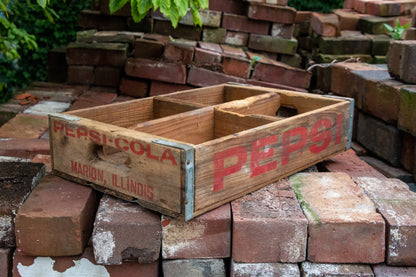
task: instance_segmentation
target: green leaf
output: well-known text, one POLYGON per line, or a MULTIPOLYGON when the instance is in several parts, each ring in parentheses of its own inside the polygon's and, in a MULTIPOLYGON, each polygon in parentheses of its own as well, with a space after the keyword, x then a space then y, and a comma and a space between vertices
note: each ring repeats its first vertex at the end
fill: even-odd
POLYGON ((410 22, 406 24, 402 27, 405 29, 406 29, 412 24, 410 22))
POLYGON ((200 14, 198 8, 198 1, 196 0, 190 0, 190 7, 193 18, 194 24, 200 27, 202 27, 202 22, 200 16, 200 14))
POLYGON ((173 27, 176 28, 180 19, 178 7, 176 5, 174 0, 172 0, 170 6, 170 15, 169 17, 171 21, 173 27))
POLYGON ((390 32, 393 32, 394 30, 395 29, 391 26, 385 23, 382 25, 384 25, 386 29, 390 32))
POLYGON ((123 7, 129 0, 110 0, 109 5, 110 13, 112 14, 123 7))
POLYGON ((180 17, 183 17, 188 11, 188 0, 174 0, 173 2, 177 9, 180 17))
POLYGON ((142 14, 146 14, 153 6, 152 0, 140 0, 139 3, 140 3, 139 8, 139 13, 142 14))
POLYGON ((38 5, 42 7, 44 9, 46 7, 48 0, 37 0, 38 5))
POLYGON ((140 13, 139 5, 140 5, 139 0, 131 0, 131 10, 133 19, 135 22, 139 22, 148 14, 146 13, 140 13))
POLYGON ((158 9, 159 8, 161 4, 161 0, 152 0, 153 6, 154 6, 154 10, 158 9))
POLYGON ((160 10, 165 16, 170 17, 171 0, 161 0, 160 9, 160 10))

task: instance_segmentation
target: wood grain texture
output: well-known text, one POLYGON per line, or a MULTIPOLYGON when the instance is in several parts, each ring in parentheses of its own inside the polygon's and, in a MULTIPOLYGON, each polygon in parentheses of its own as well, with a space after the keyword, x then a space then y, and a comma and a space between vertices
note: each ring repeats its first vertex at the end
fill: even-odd
POLYGON ((243 99, 233 100, 217 106, 219 108, 226 111, 229 111, 246 115, 255 114, 262 114, 271 116, 275 116, 280 106, 280 95, 275 93, 265 93, 260 95, 252 96, 243 99))

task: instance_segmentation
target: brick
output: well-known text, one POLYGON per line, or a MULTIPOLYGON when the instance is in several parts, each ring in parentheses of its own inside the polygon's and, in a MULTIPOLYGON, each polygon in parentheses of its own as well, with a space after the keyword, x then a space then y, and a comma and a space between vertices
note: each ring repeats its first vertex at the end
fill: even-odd
POLYGON ((114 13, 112 15, 110 12, 109 5, 110 1, 108 0, 100 0, 99 5, 100 12, 107 15, 118 16, 122 16, 126 17, 131 16, 131 6, 129 2, 128 2, 120 9, 114 13))
POLYGON ((100 32, 95 32, 91 35, 88 35, 84 37, 79 37, 77 38, 77 42, 95 43, 99 42, 100 43, 127 43, 129 46, 129 50, 130 50, 134 47, 135 39, 143 37, 143 33, 120 31, 98 31, 100 32))
POLYGON ((67 63, 70 65, 79 65, 102 66, 123 66, 127 58, 128 44, 122 43, 70 43, 67 47, 67 63))
POLYGON ((153 29, 154 25, 154 22, 150 15, 147 15, 146 17, 139 22, 136 22, 130 17, 127 18, 127 30, 132 32, 136 32, 151 33, 153 29))
POLYGON ((205 27, 207 28, 203 28, 202 40, 205 42, 220 43, 224 43, 227 31, 225 28, 213 28, 205 27))
POLYGON ((297 24, 306 22, 310 22, 311 19, 313 15, 313 12, 309 11, 297 11, 296 17, 295 19, 295 23, 297 24))
POLYGON ((308 248, 307 257, 308 261, 320 263, 379 263, 384 261, 385 251, 385 223, 380 214, 376 213, 376 209, 372 202, 347 174, 343 173, 299 173, 289 178, 309 222, 308 233, 308 248))
POLYGON ((78 85, 90 85, 94 84, 95 80, 95 76, 94 72, 95 70, 94 66, 74 65, 70 65, 68 68, 68 72, 67 81, 69 84, 78 85))
POLYGON ((297 43, 296 39, 285 39, 278 37, 254 34, 250 34, 249 42, 248 47, 251 49, 270 52, 283 54, 287 54, 292 55, 296 53, 297 43))
POLYGON ((318 47, 320 52, 326 54, 340 55, 347 54, 372 54, 372 41, 368 36, 364 35, 357 31, 342 31, 341 36, 335 37, 320 37, 318 40, 318 47))
POLYGON ((373 63, 374 57, 368 54, 352 54, 354 55, 348 54, 339 55, 325 54, 320 54, 318 55, 313 57, 315 62, 318 63, 330 63, 334 61, 335 60, 341 62, 350 61, 351 59, 352 58, 357 61, 361 63, 373 63))
POLYGON ((281 54, 278 60, 292 67, 301 68, 302 68, 303 62, 303 57, 296 53, 295 55, 287 55, 281 54))
POLYGON ((163 259, 188 259, 211 258, 226 258, 230 257, 231 245, 231 213, 229 203, 185 223, 182 219, 174 219, 166 216, 162 216, 162 235, 163 239, 162 248, 162 255, 163 259))
POLYGON ((50 155, 36 154, 31 161, 33 163, 41 163, 45 165, 45 172, 48 174, 52 173, 51 158, 51 156, 50 155))
POLYGON ((267 4, 250 3, 248 10, 248 17, 252 19, 268 21, 284 24, 294 24, 297 12, 294 8, 287 6, 282 6, 267 4))
POLYGON ((95 260, 98 264, 109 265, 113 265, 122 264, 124 260, 136 261, 140 263, 152 263, 158 260, 160 252, 161 242, 161 230, 160 215, 145 209, 135 203, 131 203, 105 195, 101 200, 97 213, 92 238, 95 260))
POLYGON ((119 90, 121 95, 130 96, 136 98, 141 98, 146 97, 148 96, 149 86, 149 82, 144 80, 125 77, 124 76, 121 80, 119 90))
POLYGON ((181 64, 170 63, 145 59, 135 58, 129 58, 125 66, 125 71, 128 76, 154 80, 175 83, 181 84, 185 84, 187 72, 185 66, 181 64))
POLYGON ((205 276, 226 277, 225 262, 221 259, 203 259, 205 260, 197 259, 190 259, 186 260, 163 260, 163 277, 188 276, 205 276))
POLYGON ((189 26, 180 24, 178 24, 177 28, 173 28, 170 21, 154 20, 154 29, 153 31, 158 34, 166 35, 170 35, 174 38, 181 38, 190 40, 197 41, 201 40, 202 30, 200 27, 189 26))
POLYGON ((245 2, 237 0, 210 0, 209 3, 209 9, 212 10, 228 13, 240 15, 245 15, 246 13, 246 8, 247 6, 245 2))
POLYGON ((230 276, 233 277, 258 276, 287 276, 300 277, 300 271, 298 265, 294 264, 272 263, 239 263, 232 261, 231 267, 231 271, 230 276))
POLYGON ((13 103, 10 101, 6 102, 8 103, 0 104, 0 126, 1 126, 6 123, 11 119, 17 115, 19 113, 23 111, 26 107, 17 103, 13 103))
POLYGON ((164 35, 153 33, 145 33, 143 36, 143 38, 147 40, 151 40, 161 42, 164 44, 170 41, 171 41, 171 39, 168 35, 164 35))
POLYGON ((23 158, 28 159, 32 159, 35 155, 40 154, 50 155, 50 146, 48 140, 38 139, 26 139, 14 138, 12 139, 0 139, 0 156, 6 156, 23 158))
POLYGON ((270 23, 265 21, 252 20, 245 16, 236 15, 234 14, 224 13, 222 23, 222 27, 228 30, 242 32, 260 34, 266 35, 269 33, 270 23))
POLYGON ((149 96, 151 97, 170 93, 185 90, 192 89, 192 87, 191 86, 175 84, 162 82, 156 81, 151 81, 150 85, 149 96))
POLYGON ((273 64, 269 64, 263 63, 261 59, 255 66, 252 78, 257 80, 276 83, 289 86, 294 86, 305 89, 309 88, 310 81, 311 77, 311 73, 307 71, 289 66, 283 63, 279 62, 274 62, 273 64))
POLYGON ((366 16, 360 17, 358 25, 358 30, 364 33, 373 34, 387 34, 388 32, 384 25, 384 24, 393 25, 393 19, 389 18, 378 17, 370 15, 366 16))
POLYGON ((333 172, 340 172, 345 173, 353 178, 362 177, 368 176, 366 177, 384 178, 384 175, 359 158, 353 150, 349 150, 344 152, 343 152, 332 157, 319 164, 320 168, 322 168, 326 171, 333 172))
POLYGON ((200 48, 205 49, 203 50, 208 50, 219 53, 223 53, 221 52, 223 51, 221 45, 217 44, 218 43, 206 42, 199 42, 198 44, 200 48))
POLYGON ((290 39, 293 37, 295 26, 294 24, 288 24, 274 23, 273 25, 272 23, 271 35, 277 37, 283 38, 286 39, 290 39))
POLYGON ((92 247, 87 247, 81 256, 55 257, 36 257, 24 255, 18 251, 15 252, 13 260, 13 272, 15 277, 32 275, 41 272, 41 275, 48 276, 100 276, 119 277, 123 276, 150 277, 155 277, 159 276, 158 262, 147 264, 143 264, 132 262, 126 262, 121 265, 103 266, 105 265, 97 265, 94 260, 93 250, 92 247))
POLYGON ((48 118, 45 116, 36 115, 28 114, 18 114, 4 125, 0 127, 0 137, 5 138, 27 138, 36 139, 40 137, 44 133, 48 127, 48 118))
POLYGON ((354 276, 367 277, 374 277, 373 271, 369 265, 358 265, 336 264, 313 263, 307 262, 301 263, 301 269, 305 277, 331 276, 356 277, 354 276))
POLYGON ((285 179, 232 202, 233 220, 233 228, 232 259, 237 262, 250 263, 294 263, 304 261, 306 256, 307 234, 307 228, 308 222, 302 213, 295 195, 287 179, 285 179))
POLYGON ((352 10, 344 9, 338 9, 333 12, 338 16, 339 24, 339 28, 341 31, 344 30, 357 30, 360 14, 357 13, 352 10))
MULTIPOLYGON (((216 28, 220 27, 222 14, 221 12, 212 10, 201 10, 200 13, 200 18, 203 26, 212 27, 216 28)), ((180 19, 179 23, 184 25, 193 26, 195 25, 193 19, 192 13, 188 10, 187 14, 180 19)))
POLYGON ((21 207, 15 219, 15 224, 17 248, 25 255, 38 256, 66 256, 82 254, 85 247, 91 234, 97 203, 97 198, 95 192, 90 188, 70 182, 55 176, 46 176, 39 184, 21 207))
POLYGON ((391 40, 392 40, 389 36, 385 35, 367 35, 372 41, 372 54, 377 56, 386 56, 387 53, 389 49, 391 40))
POLYGON ((0 211, 0 248, 5 247, 10 248, 15 247, 16 243, 15 234, 15 225, 14 221, 17 212, 34 187, 38 184, 45 172, 45 168, 43 164, 30 163, 26 162, 0 162, 0 206, 2 207, 0 211))
POLYGON ((413 172, 413 170, 416 160, 416 137, 413 136, 407 133, 404 133, 401 154, 401 164, 404 168, 410 172, 413 172))
POLYGON ((37 115, 46 116, 49 114, 56 113, 60 113, 65 111, 70 107, 70 103, 51 101, 42 101, 26 109, 23 113, 37 115))
POLYGON ((406 29, 405 38, 403 39, 408 40, 416 40, 416 28, 414 27, 408 27, 407 31, 406 29))
POLYGON ((397 78, 395 79, 400 79, 400 73, 401 67, 403 64, 402 59, 403 61, 403 55, 405 44, 404 42, 400 41, 394 41, 390 46, 389 50, 386 57, 387 60, 388 70, 392 77, 397 78))
POLYGON ((339 36, 340 33, 339 22, 338 16, 334 14, 327 14, 313 13, 313 15, 311 21, 311 26, 313 30, 313 31, 322 36, 339 36))
POLYGON ((58 102, 72 103, 79 95, 83 89, 82 87, 66 85, 59 84, 55 83, 33 82, 31 86, 25 89, 25 93, 26 92, 38 97, 42 100, 48 100, 58 102))
POLYGON ((194 55, 194 47, 186 44, 185 43, 177 42, 173 41, 175 42, 168 42, 165 46, 164 54, 163 54, 166 59, 170 61, 177 62, 187 65, 192 63, 194 55))
POLYGON ((197 66, 203 65, 220 64, 221 64, 222 58, 221 54, 220 53, 200 48, 196 48, 195 50, 194 61, 197 66))
POLYGON ((226 55, 238 56, 243 58, 247 57, 246 53, 240 48, 233 47, 226 45, 221 45, 222 52, 226 55))
POLYGON ((378 210, 385 218, 387 226, 386 230, 387 234, 386 238, 387 244, 386 261, 388 265, 409 266, 416 266, 416 253, 414 250, 416 246, 416 221, 414 217, 414 211, 416 207, 416 193, 410 191, 407 184, 397 179, 358 178, 357 177, 356 182, 366 193, 377 206, 378 210))
POLYGON ((246 83, 244 79, 233 76, 231 76, 221 73, 201 68, 191 67, 189 71, 187 82, 190 85, 198 87, 210 86, 229 82, 246 83))
POLYGON ((225 43, 228 44, 238 46, 245 46, 248 44, 249 34, 241 32, 239 32, 227 31, 225 38, 225 43))
POLYGON ((11 248, 0 248, 0 271, 4 277, 11 276, 12 274, 12 258, 13 252, 11 248))
POLYGON ((83 10, 80 13, 78 21, 78 25, 84 29, 91 29, 106 30, 108 31, 113 30, 117 30, 122 31, 127 29, 127 21, 126 17, 112 16, 103 14, 99 11, 83 10))
POLYGON ((412 63, 416 63, 416 41, 394 41, 391 46, 390 50, 387 57, 389 71, 392 76, 399 79, 405 83, 412 84, 416 84, 416 78, 414 72, 416 70, 416 66, 412 63))
POLYGON ((393 1, 371 1, 366 4, 366 13, 371 15, 378 16, 386 17, 399 16, 401 13, 401 3, 393 1))
POLYGON ((118 88, 119 86, 122 73, 122 68, 118 67, 100 66, 95 69, 95 80, 94 84, 100 86, 105 86, 114 87, 118 88))
POLYGON ((416 276, 416 267, 406 267, 388 266, 384 264, 380 264, 378 265, 374 265, 373 268, 374 273, 376 277, 389 277, 393 276, 397 277, 401 277, 416 276))
POLYGON ((307 93, 308 91, 304 89, 288 86, 282 85, 280 84, 267 82, 255 80, 253 79, 247 79, 247 84, 251 84, 251 85, 267 87, 281 89, 296 91, 307 93))
POLYGON ((69 109, 70 111, 84 108, 88 108, 112 103, 116 98, 117 97, 117 93, 105 92, 91 90, 87 90, 78 97, 77 101, 75 101, 69 109))
POLYGON ((68 66, 66 60, 66 48, 64 47, 57 47, 48 51, 48 55, 47 70, 48 76, 47 78, 49 82, 56 82, 61 83, 66 82, 67 78, 67 72, 68 66))
POLYGON ((135 44, 135 50, 134 54, 135 58, 141 58, 154 59, 159 58, 163 55, 164 47, 165 43, 163 42, 146 39, 136 39, 135 44))
POLYGON ((367 3, 373 0, 354 0, 353 5, 354 10, 362 14, 366 14, 367 12, 367 3))
POLYGON ((388 125, 381 121, 371 117, 365 114, 360 112, 358 120, 357 141, 365 147, 370 151, 374 153, 394 166, 400 166, 400 155, 402 138, 400 131, 392 126, 388 125), (386 147, 387 144, 390 147, 386 147))
POLYGON ((399 167, 394 167, 386 163, 381 160, 374 157, 367 156, 363 156, 360 158, 377 170, 385 176, 389 178, 396 178, 401 180, 405 182, 412 182, 413 180, 413 175, 399 167))
POLYGON ((331 91, 332 67, 328 65, 330 64, 328 63, 324 63, 321 68, 321 66, 316 67, 316 88, 324 92, 328 92, 331 91))

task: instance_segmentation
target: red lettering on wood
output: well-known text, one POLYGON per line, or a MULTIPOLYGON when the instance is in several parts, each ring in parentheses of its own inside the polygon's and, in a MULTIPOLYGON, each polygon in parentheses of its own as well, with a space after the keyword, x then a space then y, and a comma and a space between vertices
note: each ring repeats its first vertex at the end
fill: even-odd
POLYGON ((245 148, 241 146, 236 146, 238 147, 231 148, 224 151, 220 152, 214 154, 214 185, 213 190, 214 192, 223 189, 224 177, 237 172, 240 171, 243 165, 247 160, 247 152, 245 148), (226 158, 234 157, 232 156, 237 156, 237 163, 233 165, 229 166, 225 168, 224 162, 226 158))
POLYGON ((329 130, 332 126, 332 122, 328 119, 322 119, 314 124, 310 132, 310 140, 313 142, 322 142, 320 146, 319 147, 318 143, 311 145, 309 148, 312 153, 316 154, 326 149, 330 143, 332 138, 332 134, 330 130, 329 130), (322 125, 324 128, 324 130, 320 131, 319 130, 322 125))
POLYGON ((302 149, 306 144, 308 135, 307 130, 305 127, 299 127, 287 131, 283 133, 282 152, 282 165, 285 165, 289 163, 290 155, 290 154, 294 152, 302 149), (291 141, 291 138, 296 136, 300 136, 300 140, 298 142, 291 144, 290 139, 291 141))
POLYGON ((277 166, 277 160, 260 166, 259 163, 260 161, 273 156, 274 152, 273 148, 267 148, 266 147, 278 141, 278 135, 274 135, 269 137, 268 137, 255 141, 251 144, 251 173, 250 178, 257 176, 266 172, 275 169, 277 166), (266 148, 263 151, 260 151, 261 146, 266 148))

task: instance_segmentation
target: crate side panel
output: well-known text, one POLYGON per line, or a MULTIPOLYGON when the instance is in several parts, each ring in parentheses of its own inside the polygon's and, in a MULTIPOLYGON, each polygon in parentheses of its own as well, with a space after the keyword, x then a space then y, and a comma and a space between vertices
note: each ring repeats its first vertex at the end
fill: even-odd
POLYGON ((202 88, 190 90, 183 91, 175 93, 170 94, 165 96, 160 96, 163 97, 177 99, 188 101, 192 103, 207 105, 216 105, 224 102, 224 85, 219 85, 217 86, 213 86, 202 88))
POLYGON ((280 106, 280 95, 275 93, 264 93, 262 94, 248 97, 244 99, 238 100, 234 100, 217 106, 217 108, 224 110, 233 112, 247 115, 252 114, 260 114, 272 116, 276 116, 276 114, 280 106))

